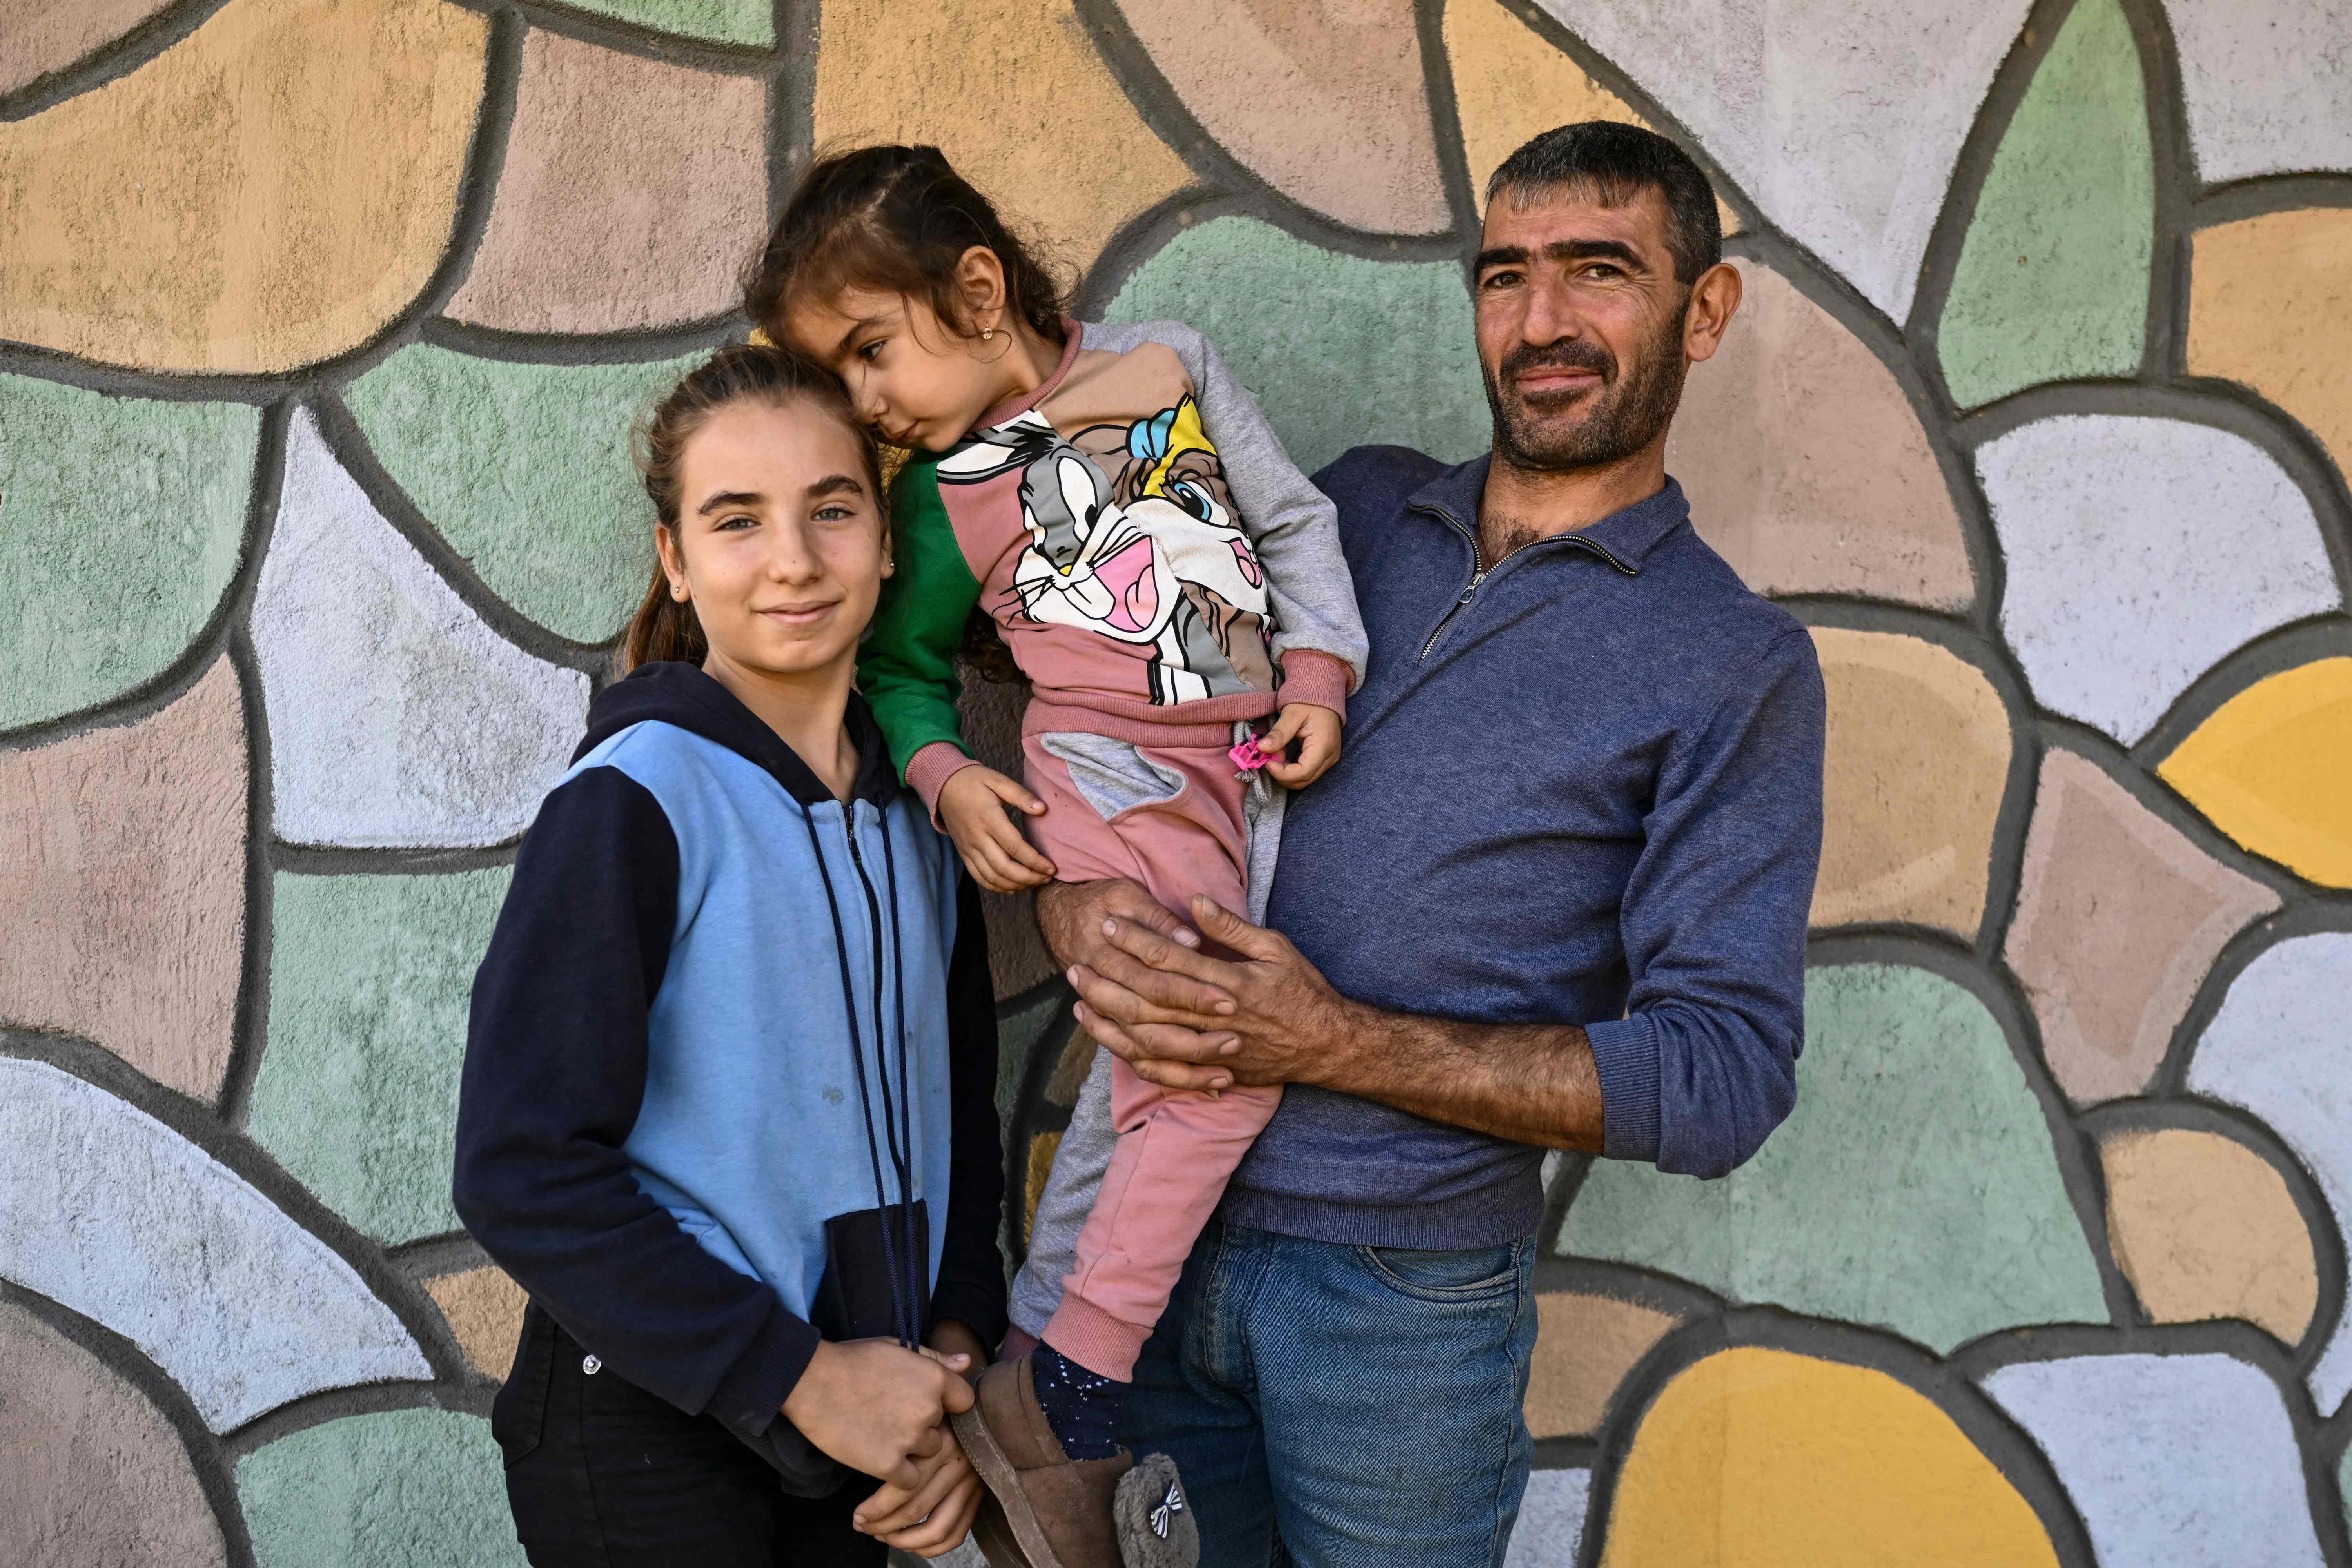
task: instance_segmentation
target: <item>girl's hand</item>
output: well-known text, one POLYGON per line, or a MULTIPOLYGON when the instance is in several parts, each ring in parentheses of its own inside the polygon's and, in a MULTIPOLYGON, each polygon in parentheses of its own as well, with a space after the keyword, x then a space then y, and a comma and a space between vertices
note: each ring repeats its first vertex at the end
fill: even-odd
POLYGON ((1044 885, 1055 876, 1055 867, 1033 847, 1005 813, 1008 805, 1033 816, 1044 814, 1045 804, 1019 783, 992 769, 977 763, 957 769, 940 789, 937 808, 940 818, 975 881, 991 892, 1010 893, 1044 885))
POLYGON ((945 1424, 949 1415, 971 1408, 974 1392, 964 1377, 966 1355, 908 1352, 893 1341, 878 1338, 843 1342, 822 1342, 781 1411, 818 1449, 851 1468, 912 1494, 937 1473, 935 1460, 956 1446, 945 1424))
POLYGON ((919 1478, 912 1489, 887 1483, 857 1506, 853 1517, 854 1528, 892 1547, 926 1558, 941 1555, 961 1542, 969 1532, 982 1496, 982 1483, 950 1432, 946 1444, 936 1455, 919 1463, 919 1478))
POLYGON ((1258 739, 1259 750, 1270 757, 1265 771, 1286 788, 1297 790, 1315 781, 1339 759, 1343 724, 1342 714, 1321 705, 1296 702, 1282 705, 1273 726, 1258 739), (1300 753, 1297 763, 1284 761, 1292 740, 1300 742, 1300 753))

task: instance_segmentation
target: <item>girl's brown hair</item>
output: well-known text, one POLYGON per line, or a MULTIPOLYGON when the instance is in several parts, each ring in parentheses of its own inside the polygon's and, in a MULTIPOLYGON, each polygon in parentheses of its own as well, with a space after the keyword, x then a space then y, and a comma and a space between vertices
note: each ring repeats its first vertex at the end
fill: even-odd
MULTIPOLYGON (((675 539, 680 518, 682 459, 688 442, 718 411, 740 402, 752 402, 778 407, 799 402, 819 416, 840 421, 856 441, 870 494, 883 519, 887 550, 888 521, 878 452, 870 430, 857 420, 842 384, 826 370, 791 350, 761 343, 723 346, 677 384, 633 430, 632 451, 656 516, 656 530, 668 529, 675 539)), ((648 588, 616 652, 617 673, 625 675, 644 663, 673 660, 700 665, 709 655, 709 644, 691 602, 674 599, 667 574, 656 557, 648 588)))

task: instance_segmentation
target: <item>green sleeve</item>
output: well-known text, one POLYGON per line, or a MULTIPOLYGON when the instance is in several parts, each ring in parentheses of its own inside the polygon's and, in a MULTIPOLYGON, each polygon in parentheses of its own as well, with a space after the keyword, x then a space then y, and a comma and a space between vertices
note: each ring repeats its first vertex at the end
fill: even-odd
POLYGON ((902 779, 913 756, 928 744, 942 741, 963 750, 957 701, 961 687, 955 661, 968 616, 981 595, 940 496, 932 460, 916 458, 902 468, 891 489, 895 572, 885 584, 874 621, 859 655, 858 683, 890 747, 893 761, 902 779))

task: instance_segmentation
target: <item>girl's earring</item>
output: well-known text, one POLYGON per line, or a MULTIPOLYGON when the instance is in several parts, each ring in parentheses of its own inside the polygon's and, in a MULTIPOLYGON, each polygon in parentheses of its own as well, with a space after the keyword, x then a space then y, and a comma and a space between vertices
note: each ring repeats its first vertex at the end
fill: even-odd
POLYGON ((688 591, 683 584, 672 584, 672 591, 674 599, 684 602, 688 596, 688 591))

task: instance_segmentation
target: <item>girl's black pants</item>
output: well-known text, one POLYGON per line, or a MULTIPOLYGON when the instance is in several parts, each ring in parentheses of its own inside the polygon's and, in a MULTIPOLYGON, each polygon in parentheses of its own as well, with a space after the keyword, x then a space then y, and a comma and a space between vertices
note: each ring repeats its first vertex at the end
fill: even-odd
POLYGON ((535 1568, 876 1568, 887 1562, 887 1548, 853 1529, 849 1516, 877 1483, 857 1476, 829 1499, 809 1500, 785 1495, 774 1472, 712 1417, 688 1415, 604 1367, 589 1373, 590 1354, 534 1305, 527 1310, 515 1366, 493 1405, 492 1429, 505 1457, 507 1487, 518 1536, 535 1568))

